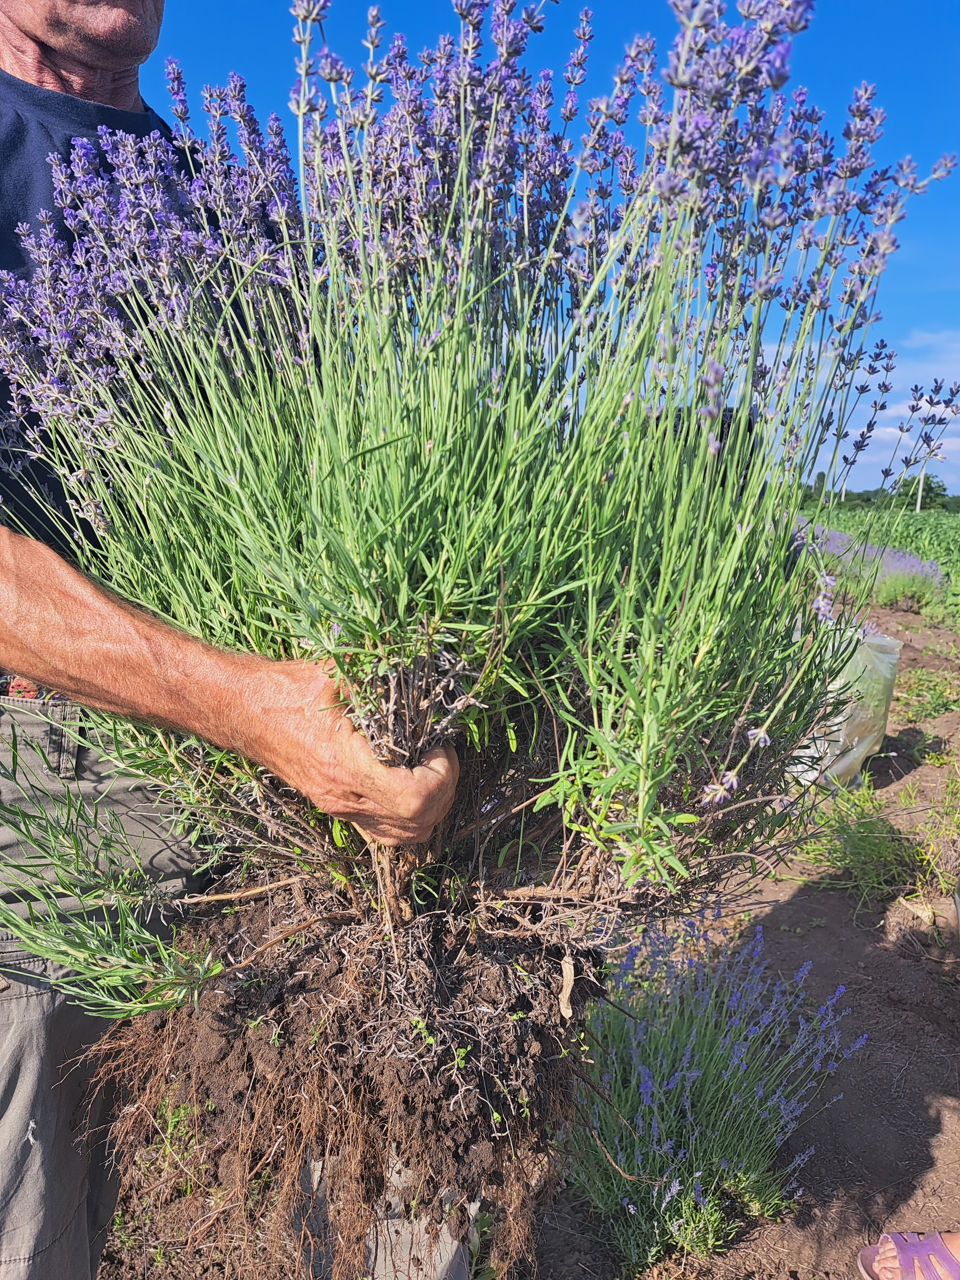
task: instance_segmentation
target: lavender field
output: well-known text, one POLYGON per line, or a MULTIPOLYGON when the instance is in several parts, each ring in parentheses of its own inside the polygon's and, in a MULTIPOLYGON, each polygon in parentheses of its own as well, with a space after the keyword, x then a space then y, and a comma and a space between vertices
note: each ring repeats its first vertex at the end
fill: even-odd
POLYGON ((836 556, 841 566, 855 572, 876 568, 878 587, 889 592, 909 591, 926 601, 937 602, 950 619, 960 618, 960 516, 937 510, 903 513, 882 512, 838 506, 831 513, 829 530, 818 525, 816 530, 821 549, 829 556, 836 556))

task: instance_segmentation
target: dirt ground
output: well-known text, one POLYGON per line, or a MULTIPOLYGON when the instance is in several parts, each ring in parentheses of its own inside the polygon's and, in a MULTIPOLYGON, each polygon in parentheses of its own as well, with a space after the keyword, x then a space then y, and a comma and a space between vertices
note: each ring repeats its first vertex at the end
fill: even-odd
MULTIPOLYGON (((645 1272, 641 1280, 857 1280, 856 1252, 884 1231, 960 1227, 960 952, 955 905, 949 898, 937 903, 937 931, 897 900, 877 909, 857 911, 854 897, 809 881, 796 865, 788 875, 763 883, 755 899, 753 920, 763 922, 769 963, 787 976, 812 959, 811 995, 826 996, 843 982, 851 1034, 868 1033, 868 1044, 834 1080, 843 1099, 805 1121, 792 1140, 794 1151, 814 1144, 814 1154, 800 1176, 804 1189, 795 1214, 780 1222, 755 1224, 726 1255, 709 1260, 676 1259, 645 1272)), ((895 701, 882 753, 868 766, 874 787, 884 801, 884 817, 906 832, 943 808, 948 766, 916 762, 922 732, 941 755, 960 752, 960 712, 952 711, 918 725, 906 724, 895 701)), ((543 1217, 539 1254, 541 1280, 614 1280, 617 1261, 605 1250, 585 1208, 567 1196, 543 1217)), ((899 674, 920 668, 960 676, 960 635, 925 623, 919 616, 886 609, 870 615, 881 631, 903 642, 899 674)), ((954 823, 954 845, 960 843, 960 824, 954 823)), ((943 850, 947 857, 960 855, 957 847, 943 850)))
MULTIPOLYGON (((786 976, 811 959, 810 994, 825 997, 843 982, 851 1036, 867 1031, 869 1043, 834 1079, 843 1099, 807 1119, 792 1140, 796 1151, 814 1144, 814 1154, 803 1170, 804 1189, 795 1213, 781 1222, 754 1224, 726 1255, 709 1260, 675 1259, 629 1280, 856 1280, 856 1251, 883 1231, 960 1226, 960 948, 955 907, 949 898, 938 903, 937 931, 900 902, 857 912, 855 898, 811 879, 799 864, 760 886, 751 903, 752 920, 763 922, 769 963, 786 976)), ((884 801, 884 816, 905 832, 944 808, 948 753, 960 754, 960 712, 952 711, 919 725, 909 724, 895 702, 882 752, 869 766, 874 787, 884 801), (923 761, 920 742, 933 747, 936 763, 923 761)), ((537 1264, 540 1280, 615 1280, 621 1270, 585 1206, 566 1190, 541 1216, 537 1264)), ((921 669, 960 675, 960 636, 900 611, 876 610, 871 618, 881 631, 903 642, 900 673, 921 669)), ((99 1280, 126 1280, 132 1275, 180 1280, 176 1257, 154 1261, 129 1218, 111 1240, 99 1280), (131 1253, 141 1255, 131 1271, 131 1253)), ((960 859, 960 845, 947 853, 960 859)))

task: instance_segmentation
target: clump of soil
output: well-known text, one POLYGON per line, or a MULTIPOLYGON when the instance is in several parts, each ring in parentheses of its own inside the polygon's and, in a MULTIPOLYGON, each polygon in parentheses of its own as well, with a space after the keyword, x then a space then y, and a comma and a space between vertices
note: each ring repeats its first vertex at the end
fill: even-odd
POLYGON ((498 1271, 529 1250, 536 1193, 551 1179, 549 1139, 572 1115, 576 1070, 575 1029, 586 999, 597 987, 597 954, 520 934, 484 938, 468 920, 438 908, 390 934, 378 921, 338 923, 329 913, 313 914, 308 890, 300 883, 228 914, 209 911, 189 926, 197 941, 228 960, 225 972, 202 989, 197 1004, 166 1015, 147 1015, 114 1029, 100 1047, 101 1077, 120 1088, 123 1103, 112 1136, 122 1158, 126 1196, 149 1213, 152 1252, 175 1251, 182 1266, 192 1258, 192 1274, 255 1275, 261 1280, 315 1274, 320 1256, 334 1280, 363 1275, 367 1236, 388 1195, 398 1196, 418 1219, 465 1239, 478 1201, 490 1218, 489 1249, 498 1271), (324 1173, 315 1191, 304 1171, 319 1159, 324 1173))

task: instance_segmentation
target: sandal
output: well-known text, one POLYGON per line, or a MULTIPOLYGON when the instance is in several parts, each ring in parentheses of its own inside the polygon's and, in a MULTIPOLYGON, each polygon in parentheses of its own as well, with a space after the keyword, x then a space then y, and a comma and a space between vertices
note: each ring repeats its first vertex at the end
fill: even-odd
MULTIPOLYGON (((914 1280, 918 1274, 924 1280, 960 1280, 960 1262, 945 1245, 939 1233, 920 1234, 913 1232, 900 1233, 890 1232, 881 1236, 881 1241, 890 1240, 895 1244, 901 1280, 914 1280), (939 1270, 934 1262, 941 1266, 939 1270)), ((858 1267, 863 1280, 880 1280, 874 1267, 880 1246, 875 1245, 861 1250, 858 1256, 858 1267)))

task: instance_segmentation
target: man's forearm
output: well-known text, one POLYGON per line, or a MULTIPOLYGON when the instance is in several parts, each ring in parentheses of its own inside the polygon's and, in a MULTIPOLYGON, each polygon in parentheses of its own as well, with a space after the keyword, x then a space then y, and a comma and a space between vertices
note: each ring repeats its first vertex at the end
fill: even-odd
POLYGON ((257 660, 245 655, 223 653, 162 623, 97 587, 46 546, 0 527, 0 665, 68 695, 88 706, 202 735, 222 746, 238 749, 235 706, 238 681, 243 681, 245 668, 257 668, 257 660))
POLYGON ((301 661, 276 662, 256 655, 222 652, 157 620, 96 586, 44 545, 0 527, 0 666, 49 686, 90 707, 187 732, 256 761, 295 787, 327 813, 354 822, 367 834, 387 844, 423 841, 451 804, 458 773, 457 759, 451 748, 435 752, 415 770, 388 768, 374 760, 366 743, 342 713, 342 702, 335 681, 318 665, 301 661))

